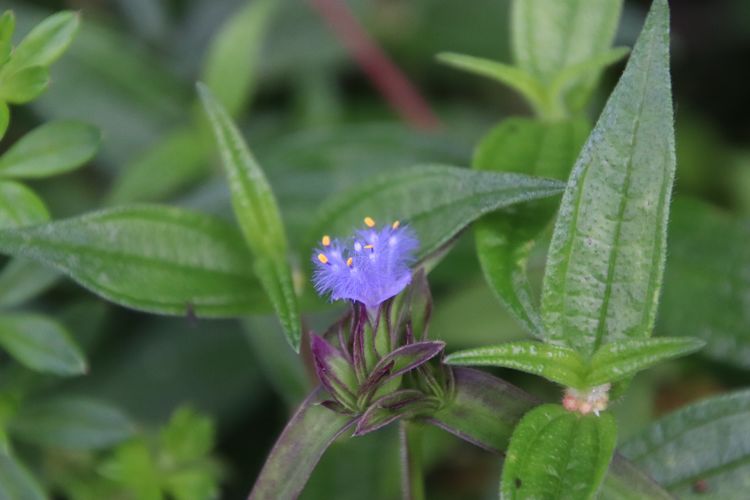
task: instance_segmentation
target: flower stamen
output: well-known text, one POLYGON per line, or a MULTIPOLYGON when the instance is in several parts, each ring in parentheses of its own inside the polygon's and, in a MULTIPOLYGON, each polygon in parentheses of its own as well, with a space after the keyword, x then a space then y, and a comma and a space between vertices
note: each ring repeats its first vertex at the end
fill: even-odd
POLYGON ((374 219, 368 216, 364 218, 364 223, 367 227, 372 228, 376 225, 376 223, 374 219))
POLYGON ((329 235, 324 235, 322 238, 321 242, 324 247, 326 247, 330 246, 331 243, 331 239, 329 235))
POLYGON ((319 253, 317 257, 318 260, 323 264, 330 264, 328 257, 324 254, 323 253, 319 253))
POLYGON ((397 220, 393 222, 391 227, 393 228, 391 229, 398 229, 399 225, 400 227, 400 222, 401 221, 397 220))

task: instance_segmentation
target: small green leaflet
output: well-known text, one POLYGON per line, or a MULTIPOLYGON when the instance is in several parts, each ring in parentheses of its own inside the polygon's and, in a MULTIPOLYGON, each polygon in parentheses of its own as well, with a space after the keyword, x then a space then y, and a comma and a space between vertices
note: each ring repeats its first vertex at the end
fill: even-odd
POLYGON ((288 262, 287 251, 288 247, 283 222, 273 192, 262 170, 248 148, 238 129, 223 106, 214 98, 209 89, 198 83, 198 91, 212 126, 231 192, 234 211, 246 241, 256 258, 255 270, 276 311, 288 340, 295 351, 299 350, 301 331, 299 307, 292 280, 292 272, 288 262))
POLYGON ((594 498, 607 472, 615 447, 617 430, 614 418, 606 412, 599 416, 591 415, 582 416, 568 411, 558 405, 546 404, 535 408, 525 415, 514 431, 503 468, 500 490, 502 498, 507 500, 535 498, 545 499, 562 498, 589 499, 594 498))
POLYGON ((0 181, 0 229, 15 228, 36 224, 49 220, 49 213, 44 203, 33 191, 22 184, 10 181, 0 181))
POLYGON ((645 338, 651 335, 663 274, 669 202, 674 175, 675 162, 672 102, 669 69, 669 22, 668 7, 665 0, 655 0, 626 68, 580 156, 573 170, 561 206, 549 252, 542 297, 542 317, 548 339, 570 346, 588 357, 602 345, 627 338, 645 338))

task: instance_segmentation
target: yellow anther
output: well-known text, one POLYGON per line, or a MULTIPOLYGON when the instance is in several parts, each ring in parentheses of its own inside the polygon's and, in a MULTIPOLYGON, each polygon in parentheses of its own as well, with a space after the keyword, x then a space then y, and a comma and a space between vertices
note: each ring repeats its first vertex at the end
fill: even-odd
POLYGON ((375 226, 375 224, 376 224, 374 219, 368 216, 364 218, 364 222, 366 226, 371 228, 375 226))
POLYGON ((392 229, 397 229, 400 225, 400 221, 398 220, 397 220, 392 223, 392 229))
POLYGON ((350 267, 352 266, 353 262, 353 258, 351 257, 349 257, 346 262, 347 266, 350 267))
POLYGON ((328 264, 329 260, 325 254, 321 253, 317 255, 317 257, 319 261, 323 264, 328 264))
POLYGON ((364 246, 365 249, 373 249, 374 247, 374 245, 370 244, 364 246))
POLYGON ((331 243, 331 239, 329 235, 324 235, 322 238, 322 245, 326 247, 328 247, 331 243))

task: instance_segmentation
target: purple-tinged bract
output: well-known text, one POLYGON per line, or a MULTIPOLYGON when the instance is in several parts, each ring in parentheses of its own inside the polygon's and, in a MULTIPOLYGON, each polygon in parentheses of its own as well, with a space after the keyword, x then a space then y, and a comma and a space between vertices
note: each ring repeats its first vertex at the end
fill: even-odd
POLYGON ((377 229, 373 220, 369 217, 364 220, 367 228, 356 231, 353 237, 343 243, 324 235, 322 241, 322 246, 316 250, 313 256, 315 267, 313 282, 318 293, 330 295, 331 300, 351 300, 363 303, 370 310, 377 308, 381 303, 401 292, 411 281, 412 272, 410 267, 414 261, 414 254, 418 246, 418 240, 411 229, 396 222, 381 229, 377 229))

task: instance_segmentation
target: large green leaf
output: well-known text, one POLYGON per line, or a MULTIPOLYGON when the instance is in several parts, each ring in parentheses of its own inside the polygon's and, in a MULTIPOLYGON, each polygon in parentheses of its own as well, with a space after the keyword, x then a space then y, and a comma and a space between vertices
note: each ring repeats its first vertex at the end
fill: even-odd
POLYGON ((49 213, 44 203, 32 190, 21 184, 10 181, 0 181, 0 229, 15 228, 44 222, 49 219, 49 213))
POLYGON ((3 74, 10 74, 31 66, 48 66, 58 59, 68 47, 74 38, 80 24, 80 15, 71 11, 62 11, 47 18, 29 32, 15 49, 9 62, 2 70, 3 74))
POLYGON ((173 208, 153 206, 137 206, 106 210, 45 225, 0 232, 0 252, 29 258, 53 267, 65 273, 85 287, 113 302, 136 309, 163 314, 192 314, 209 317, 231 317, 268 309, 252 270, 252 262, 239 232, 223 221, 196 213, 173 208))
POLYGON ((663 296, 656 327, 663 335, 699 337, 707 342, 702 353, 714 359, 746 369, 750 367, 750 228, 746 221, 735 218, 707 204, 686 198, 677 197, 670 220, 669 240, 670 248, 667 259, 663 296))
POLYGON ((682 409, 657 421, 642 433, 626 442, 621 448, 622 453, 649 472, 656 480, 679 498, 734 499, 744 498, 750 486, 750 391, 744 390, 705 400, 682 409))
POLYGON ((546 404, 533 409, 523 418, 514 431, 504 464, 501 483, 501 495, 503 499, 524 499, 528 498, 549 499, 589 499, 594 498, 606 474, 616 443, 616 425, 613 417, 608 413, 583 416, 569 412, 558 405, 546 404))
POLYGON ((83 374, 87 369, 86 362, 82 353, 63 326, 56 322, 43 316, 28 314, 14 314, 0 314, 0 346, 19 362, 30 369, 42 372, 66 376, 83 374))
POLYGON ((315 236, 322 234, 347 235, 355 228, 361 225, 363 217, 370 216, 382 221, 400 220, 408 223, 418 234, 420 241, 418 256, 421 259, 438 249, 483 214, 519 203, 555 195, 560 192, 560 182, 547 179, 539 179, 519 174, 480 172, 450 166, 427 165, 409 168, 399 172, 376 177, 330 200, 321 210, 315 236))
POLYGON ((593 355, 589 372, 586 377, 586 381, 589 386, 594 386, 626 379, 645 369, 655 365, 662 361, 691 353, 701 348, 705 343, 697 339, 660 337, 648 339, 627 339, 607 344, 603 346, 593 355))
POLYGON ((0 176, 14 178, 35 178, 51 176, 70 171, 88 162, 95 154, 99 146, 100 136, 98 129, 85 123, 69 120, 63 120, 45 123, 32 131, 22 138, 0 157, 0 176))
POLYGON ((2 67, 7 61, 10 56, 12 50, 13 34, 15 30, 15 17, 13 11, 7 10, 0 17, 0 67, 2 67))
POLYGON ((585 382, 586 366, 580 356, 573 350, 566 347, 530 341, 517 341, 494 346, 490 346, 456 352, 446 357, 445 362, 449 364, 483 366, 495 366, 512 368, 541 376, 569 387, 584 387, 585 382))
POLYGON ((240 10, 232 15, 213 40, 209 49, 205 63, 205 68, 201 79, 231 115, 236 115, 247 102, 258 78, 259 61, 264 38, 270 24, 271 16, 277 0, 257 0, 248 3, 240 10))
MULTIPOLYGON (((512 44, 516 65, 545 85, 549 85, 566 68, 583 63, 608 50, 615 35, 623 0, 513 0, 511 18, 512 44)), ((597 81, 600 71, 582 74, 577 83, 580 94, 569 101, 574 109, 582 106, 597 81)))
POLYGON ((295 350, 299 349, 301 330, 298 303, 292 280, 292 274, 287 255, 288 247, 283 222, 272 190, 260 166, 251 153, 238 129, 224 108, 204 85, 199 84, 198 89, 206 112, 210 120, 229 184, 234 211, 246 241, 256 258, 255 270, 275 309, 289 342, 295 350))
POLYGON ((546 334, 552 341, 569 345, 588 357, 602 344, 626 338, 646 338, 652 333, 664 265, 667 221, 675 164, 672 104, 669 70, 669 22, 668 7, 665 0, 655 0, 625 71, 603 111, 573 170, 561 206, 549 252, 542 297, 542 313, 546 334))
MULTIPOLYGON (((502 212, 485 216, 475 224, 475 238, 478 257, 487 282, 500 300, 520 321, 530 333, 543 337, 543 328, 526 271, 526 263, 536 240, 555 214, 559 200, 555 198, 527 204, 512 212, 502 212)), ((550 124, 523 118, 510 118, 489 132, 478 145, 473 158, 473 168, 480 170, 515 172, 561 179, 566 179, 590 129, 588 122, 584 119, 562 121, 550 124)))
POLYGON ((64 398, 38 402, 23 406, 10 422, 10 430, 12 435, 20 439, 40 446, 78 450, 93 450, 109 447, 134 435, 136 430, 134 425, 120 410, 105 402, 68 396, 64 398))
POLYGON ((46 500, 47 496, 41 486, 21 463, 13 456, 4 453, 0 453, 0 500, 46 500))

